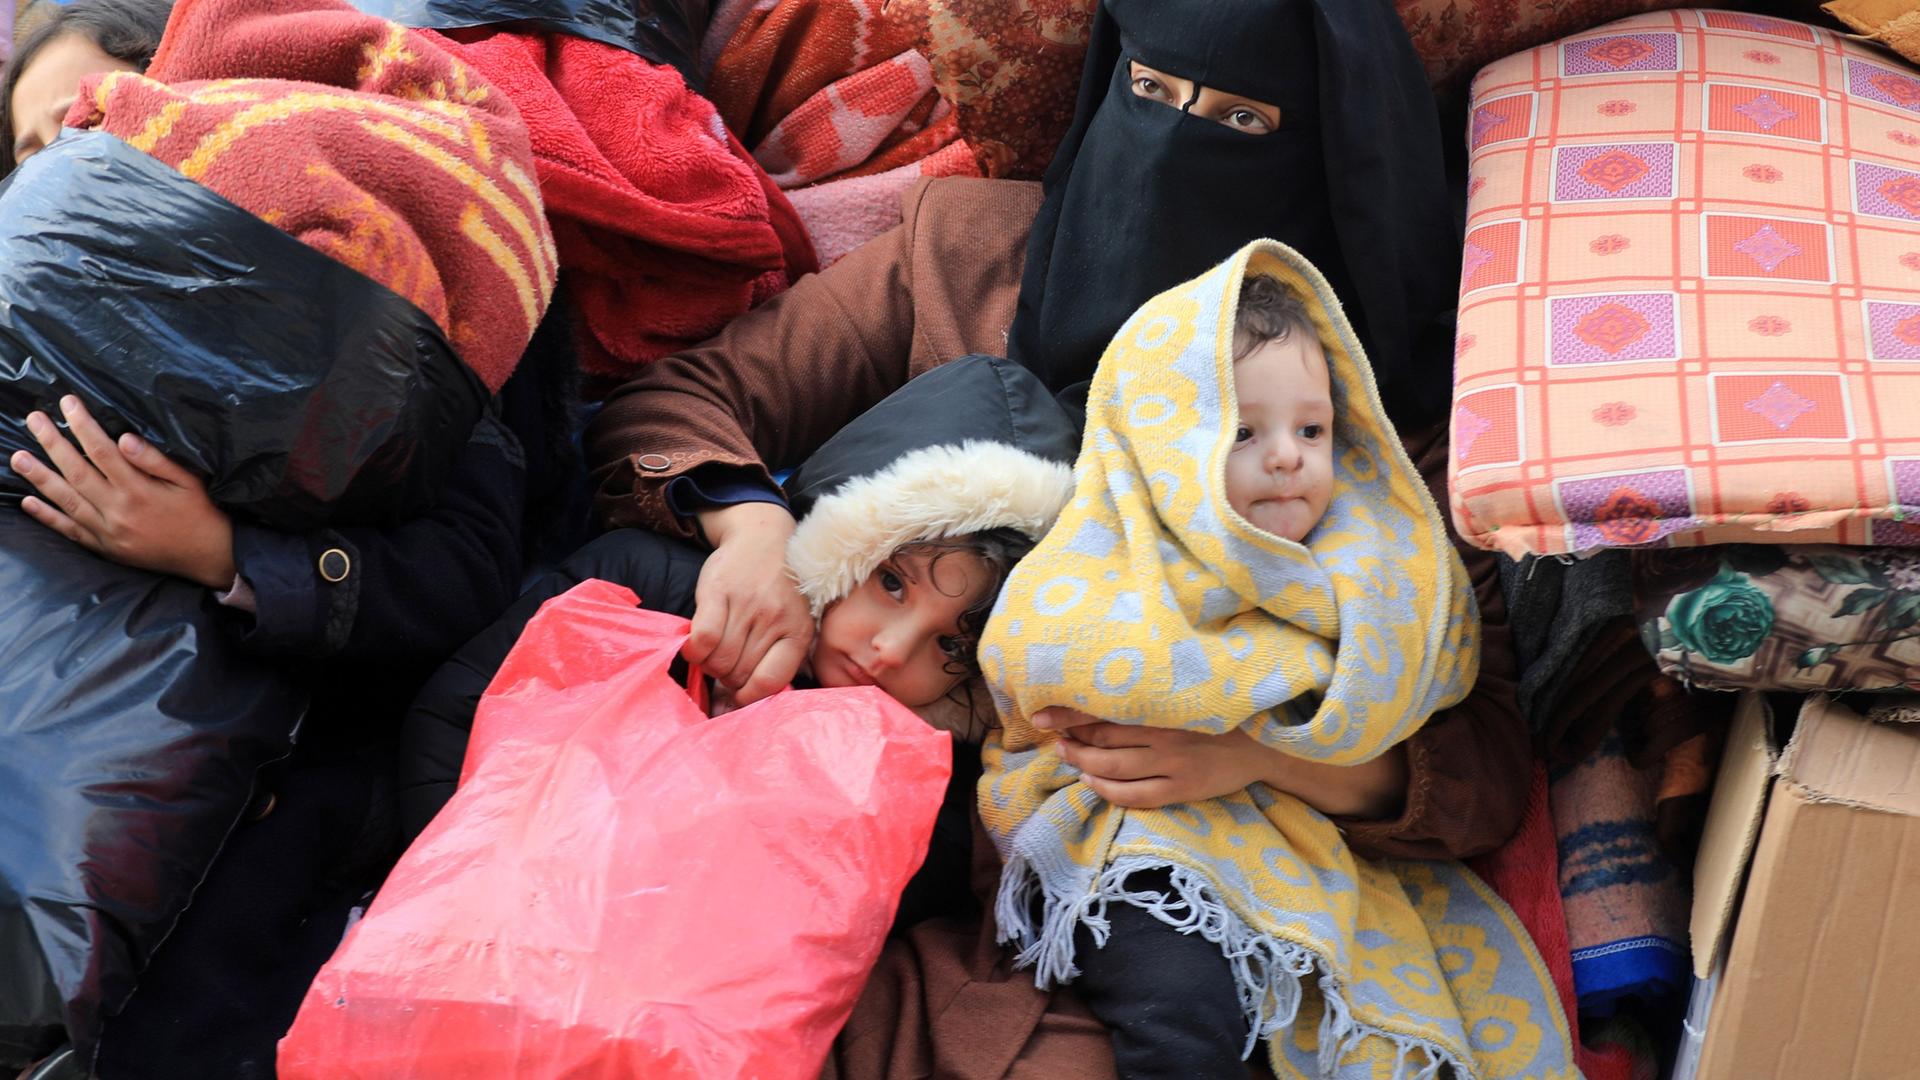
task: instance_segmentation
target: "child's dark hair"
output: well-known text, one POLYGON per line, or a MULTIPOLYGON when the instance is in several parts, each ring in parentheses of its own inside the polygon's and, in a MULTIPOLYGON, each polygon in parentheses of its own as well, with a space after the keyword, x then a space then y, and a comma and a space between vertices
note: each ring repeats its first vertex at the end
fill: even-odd
POLYGON ((1318 332, 1302 299, 1278 279, 1265 273, 1247 277, 1241 288, 1236 311, 1232 356, 1237 362, 1270 341, 1284 340, 1297 332, 1316 339, 1318 332))
POLYGON ((993 581, 959 617, 960 647, 945 669, 959 680, 948 697, 966 711, 965 727, 954 732, 968 742, 977 742, 986 736, 985 728, 995 726, 994 709, 980 698, 978 681, 981 674, 976 649, 990 612, 1015 565, 1035 548, 1036 541, 1015 528, 1003 527, 935 540, 917 542, 901 546, 897 554, 928 556, 928 574, 931 579, 941 558, 960 552, 973 554, 987 564, 993 581))
POLYGON ((76 34, 92 42, 103 52, 144 72, 160 43, 173 6, 173 0, 73 0, 67 4, 39 3, 29 9, 30 20, 16 46, 0 84, 0 177, 14 169, 12 150, 16 135, 10 101, 21 72, 54 40, 76 34))
POLYGON ((962 646, 948 666, 949 673, 969 680, 980 675, 975 648, 1000 591, 1015 565, 1034 548, 1036 541, 1014 528, 1002 527, 956 536, 907 544, 897 550, 896 555, 928 557, 928 577, 933 575, 941 559, 956 553, 971 553, 987 565, 992 579, 990 584, 959 617, 959 633, 962 646))

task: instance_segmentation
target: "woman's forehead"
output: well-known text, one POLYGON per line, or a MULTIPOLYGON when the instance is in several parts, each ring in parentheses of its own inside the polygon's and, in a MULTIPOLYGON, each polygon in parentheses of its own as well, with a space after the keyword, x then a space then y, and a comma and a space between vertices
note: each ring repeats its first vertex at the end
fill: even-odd
POLYGON ((1162 72, 1223 92, 1245 95, 1296 111, 1316 104, 1318 73, 1313 0, 1104 0, 1108 12, 1120 32, 1124 55, 1162 72))

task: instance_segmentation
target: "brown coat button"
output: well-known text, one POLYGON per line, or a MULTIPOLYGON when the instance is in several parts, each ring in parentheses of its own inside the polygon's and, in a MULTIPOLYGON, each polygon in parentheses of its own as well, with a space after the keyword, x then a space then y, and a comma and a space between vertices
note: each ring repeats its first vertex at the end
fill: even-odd
POLYGON ((321 577, 329 583, 339 583, 347 578, 351 569, 351 561, 349 556, 342 548, 329 548, 321 554, 317 561, 317 569, 321 577))

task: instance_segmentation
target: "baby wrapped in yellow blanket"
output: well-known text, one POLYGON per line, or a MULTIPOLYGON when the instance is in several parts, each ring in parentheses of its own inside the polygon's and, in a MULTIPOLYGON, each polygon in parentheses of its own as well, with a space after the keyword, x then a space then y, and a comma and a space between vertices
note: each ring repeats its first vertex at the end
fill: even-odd
MULTIPOLYGON (((1578 1076, 1556 995, 1533 945, 1508 908, 1459 863, 1372 863, 1354 857, 1331 822, 1296 799, 1260 784, 1230 797, 1151 810, 1122 810, 1099 799, 1030 720, 1041 708, 1071 707, 1109 721, 1222 733, 1238 727, 1270 747, 1333 765, 1359 764, 1383 753, 1468 692, 1478 671, 1478 618, 1469 584, 1437 510, 1391 427, 1356 339, 1325 280, 1291 248, 1261 240, 1199 279, 1155 297, 1122 328, 1104 355, 1089 392, 1088 423, 1068 510, 1007 583, 978 653, 1004 726, 987 744, 979 810, 1006 863, 995 918, 1043 987, 1077 976, 1075 935, 1103 947, 1120 906, 1151 914, 1150 931, 1194 935, 1218 948, 1246 1016, 1244 1056, 1264 1037, 1277 1075, 1536 1077, 1578 1076), (1235 330, 1243 294, 1277 291, 1304 300, 1244 354, 1236 357, 1235 330)), ((1180 1010, 1190 990, 1169 970, 1148 991, 1180 1010)))

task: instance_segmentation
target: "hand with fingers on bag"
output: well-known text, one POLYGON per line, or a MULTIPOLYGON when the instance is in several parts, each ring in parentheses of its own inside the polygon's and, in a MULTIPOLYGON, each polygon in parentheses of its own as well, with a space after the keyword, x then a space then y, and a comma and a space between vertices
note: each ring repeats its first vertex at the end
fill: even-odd
POLYGON ((922 860, 951 769, 950 741, 875 687, 788 691, 711 719, 668 674, 690 631, 684 619, 638 609, 631 590, 592 579, 541 607, 482 699, 457 794, 404 856, 368 912, 319 975, 278 1054, 283 1080, 391 1077, 424 1080, 481 1075, 519 1080, 749 1076, 812 1080, 875 962, 903 888, 922 860))
POLYGON ((766 503, 746 503, 702 512, 701 529, 715 548, 700 571, 695 597, 696 608, 684 653, 689 663, 703 667, 736 704, 751 704, 787 687, 809 655, 817 625, 785 561, 785 548, 797 525, 785 507, 766 503))
POLYGON ((226 589, 235 579, 232 520, 212 500, 203 481, 131 432, 112 440, 77 397, 66 395, 59 403, 74 442, 61 435, 51 418, 38 411, 28 414, 25 425, 46 454, 51 467, 23 449, 12 456, 10 466, 40 494, 22 499, 21 508, 29 517, 95 554, 126 566, 170 574, 216 589, 226 589))

